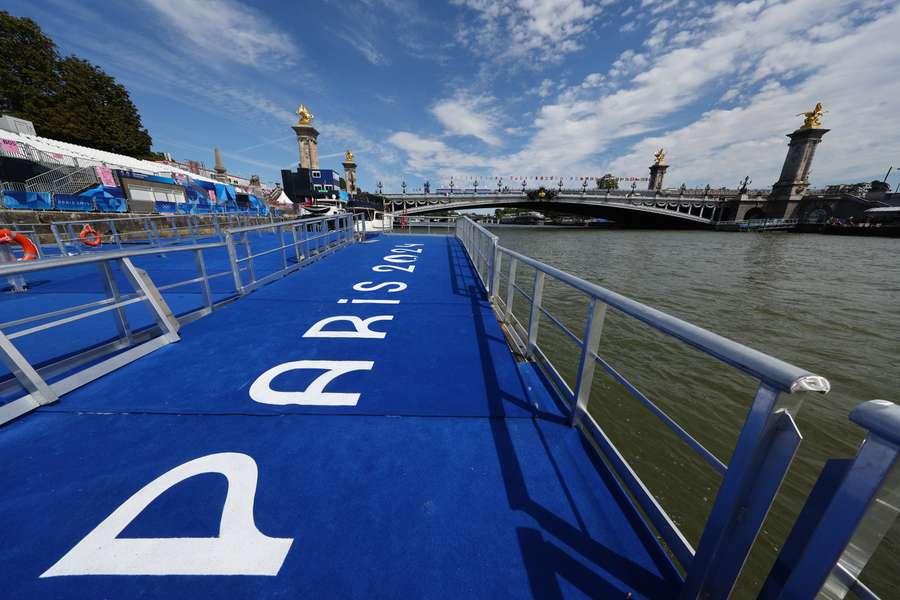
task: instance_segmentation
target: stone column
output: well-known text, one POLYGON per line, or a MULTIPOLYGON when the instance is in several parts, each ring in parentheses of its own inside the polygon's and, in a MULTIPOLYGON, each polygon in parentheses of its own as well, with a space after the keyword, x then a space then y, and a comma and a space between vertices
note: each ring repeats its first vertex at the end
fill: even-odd
POLYGON ((220 150, 217 148, 214 149, 215 163, 214 170, 216 174, 214 178, 221 182, 227 182, 227 171, 223 164, 220 150))
POLYGON ((829 129, 804 127, 796 130, 788 135, 790 141, 788 151, 779 180, 773 185, 766 211, 768 216, 772 218, 791 218, 809 184, 808 178, 816 148, 829 129))
POLYGON ((342 162, 344 170, 344 177, 346 184, 348 194, 355 195, 357 192, 357 179, 356 170, 357 166, 356 163, 351 160, 346 160, 342 162))
POLYGON ((299 147, 299 165, 301 169, 319 169, 319 160, 317 148, 317 140, 319 132, 312 125, 299 123, 292 126, 296 134, 299 147))
POLYGON ((669 165, 663 164, 654 164, 649 167, 650 177, 648 185, 648 190, 653 191, 660 191, 663 186, 663 180, 669 165))

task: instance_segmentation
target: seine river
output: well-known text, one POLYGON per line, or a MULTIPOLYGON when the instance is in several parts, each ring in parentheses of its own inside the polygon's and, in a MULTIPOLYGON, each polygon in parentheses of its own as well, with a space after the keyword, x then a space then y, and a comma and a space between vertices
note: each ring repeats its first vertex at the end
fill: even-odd
MULTIPOLYGON (((828 395, 803 394, 798 423, 804 440, 738 588, 737 598, 754 597, 826 457, 853 457, 864 432, 846 419, 849 411, 865 400, 880 398, 900 403, 900 240, 837 236, 666 231, 494 228, 503 245, 830 379, 832 390, 828 395)), ((599 353, 724 462, 728 460, 755 389, 753 380, 612 310, 606 320, 599 353)), ((718 476, 628 393, 598 368, 589 408, 670 515, 695 546, 719 484, 718 476)), ((900 519, 863 573, 863 580, 884 598, 894 597, 900 583, 896 562, 900 556, 900 519)), ((546 308, 581 336, 587 302, 569 289, 548 283, 544 293, 546 308)), ((550 321, 542 321, 539 342, 570 383, 573 379, 578 355, 570 339, 555 333, 550 321)), ((527 323, 521 300, 515 312, 527 323)), ((529 290, 529 272, 518 279, 529 290)))

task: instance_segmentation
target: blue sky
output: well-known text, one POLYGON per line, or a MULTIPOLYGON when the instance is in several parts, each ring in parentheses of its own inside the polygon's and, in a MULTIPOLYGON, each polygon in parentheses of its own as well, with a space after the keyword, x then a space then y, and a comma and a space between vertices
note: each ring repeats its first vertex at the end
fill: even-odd
POLYGON ((212 147, 220 147, 230 171, 278 182, 280 169, 295 166, 298 152, 290 127, 301 101, 315 113, 322 166, 340 169, 341 154, 349 147, 356 154, 362 187, 372 190, 380 180, 388 192, 405 180, 412 190, 426 180, 445 186, 451 175, 460 182, 510 176, 645 176, 656 147, 665 146, 670 166, 666 184, 733 186, 747 174, 759 188, 776 181, 786 149, 786 134, 802 123, 795 115, 821 100, 826 107, 825 126, 832 129, 820 147, 811 176, 814 185, 881 178, 893 162, 900 168, 900 129, 895 125, 900 104, 900 4, 893 0, 803 0, 732 2, 661 0, 371 0, 347 1, 137 0, 130 1, 1 0, 0 9, 35 19, 66 53, 74 53, 101 66, 129 88, 159 151, 212 163, 212 147))

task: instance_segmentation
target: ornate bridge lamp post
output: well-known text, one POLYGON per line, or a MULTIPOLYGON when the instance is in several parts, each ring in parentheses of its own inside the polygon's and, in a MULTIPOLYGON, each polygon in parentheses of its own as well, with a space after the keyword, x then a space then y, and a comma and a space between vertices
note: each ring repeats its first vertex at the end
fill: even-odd
POLYGON ((631 191, 629 195, 629 196, 633 196, 635 193, 635 191, 637 183, 636 181, 633 181, 631 187, 631 191))
POLYGON ((559 180, 558 185, 558 190, 560 194, 562 192, 563 184, 562 176, 559 180))
POLYGON ((478 189, 478 183, 477 178, 474 182, 474 194, 477 195, 478 189))
POLYGON ((453 195, 454 185, 453 177, 451 176, 450 182, 449 185, 450 193, 451 197, 453 195))
POLYGON ((502 185, 502 179, 498 179, 497 188, 497 194, 499 194, 501 193, 502 185))
POLYGON ((407 184, 406 183, 404 179, 401 184, 402 192, 404 196, 406 193, 407 184))
POLYGON ((586 194, 587 183, 587 179, 585 178, 582 183, 582 193, 581 191, 582 196, 586 194))
POLYGON ((522 181, 522 194, 525 195, 526 191, 526 181, 524 178, 522 181))
POLYGON ((378 181, 377 186, 379 195, 383 195, 383 183, 380 181, 378 181))

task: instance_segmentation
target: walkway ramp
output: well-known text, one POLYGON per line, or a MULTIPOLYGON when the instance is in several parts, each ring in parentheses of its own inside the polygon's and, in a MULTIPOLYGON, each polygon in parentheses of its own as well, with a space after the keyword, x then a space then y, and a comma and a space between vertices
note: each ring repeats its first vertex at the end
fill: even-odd
POLYGON ((181 328, 181 339, 0 429, 0 566, 0 590, 12 598, 223 597, 393 598, 526 597, 672 597, 678 581, 672 565, 581 432, 566 425, 542 379, 526 364, 516 362, 462 247, 455 238, 431 236, 383 236, 346 248, 181 328), (296 395, 341 361, 354 361, 356 368, 330 379, 324 389, 333 402, 296 395), (348 321, 321 322, 336 315, 363 318, 373 337, 321 337, 308 333, 356 330, 348 321), (410 262, 383 260, 397 254, 416 257, 410 262), (353 303, 352 300, 386 300, 392 303, 353 303))

